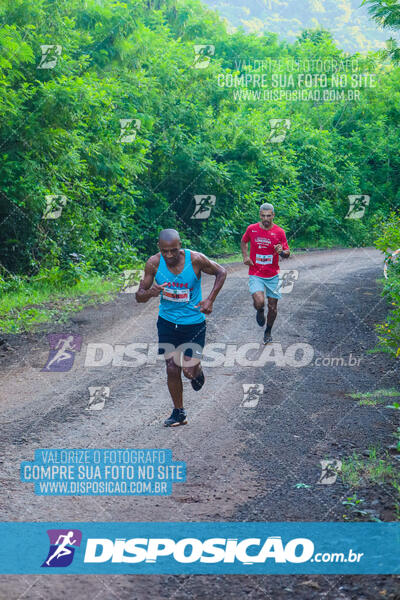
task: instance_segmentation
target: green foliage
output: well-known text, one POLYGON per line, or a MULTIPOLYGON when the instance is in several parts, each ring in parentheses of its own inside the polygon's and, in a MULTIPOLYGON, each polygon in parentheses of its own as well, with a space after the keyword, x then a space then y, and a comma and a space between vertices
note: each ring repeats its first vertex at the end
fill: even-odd
POLYGON ((0 276, 0 332, 15 334, 24 331, 36 330, 38 326, 47 322, 65 322, 72 313, 80 310, 85 306, 110 300, 122 287, 122 280, 121 276, 114 275, 106 279, 97 275, 88 275, 80 282, 65 278, 63 272, 57 267, 50 270, 43 269, 38 275, 27 280, 19 277, 8 278, 5 282, 0 276))
MULTIPOLYGON (((384 485, 394 499, 394 507, 397 520, 400 518, 400 482, 399 473, 396 463, 396 459, 393 459, 388 452, 374 446, 370 446, 368 450, 368 457, 364 458, 355 452, 350 456, 342 460, 341 477, 343 483, 354 491, 358 488, 370 487, 379 490, 384 485)), ((364 499, 357 498, 357 492, 341 503, 351 511, 351 515, 342 515, 347 520, 354 520, 357 516, 362 517, 366 517, 370 520, 378 520, 372 515, 370 510, 365 510, 360 506, 364 503, 364 499)))
POLYGON ((400 248, 400 217, 398 213, 393 212, 390 217, 379 223, 376 227, 378 234, 375 244, 377 248, 384 253, 387 265, 387 279, 384 280, 384 285, 382 294, 389 302, 390 309, 385 323, 377 325, 377 329, 381 350, 399 358, 400 356, 400 253, 392 258, 392 253, 400 248))
POLYGON ((20 274, 51 278, 52 285, 75 284, 91 275, 116 273, 157 250, 155 241, 161 227, 174 227, 180 231, 184 244, 211 254, 235 251, 246 226, 258 219, 258 206, 266 200, 276 204, 277 223, 285 227, 290 241, 305 240, 312 245, 368 245, 372 239, 372 223, 397 204, 400 185, 400 161, 398 149, 399 70, 381 68, 376 56, 358 57, 363 72, 379 72, 379 87, 365 90, 359 102, 308 102, 235 100, 232 89, 217 84, 220 75, 248 75, 252 70, 237 59, 278 60, 345 59, 327 31, 307 30, 292 44, 279 41, 276 35, 229 34, 218 16, 196 0, 85 0, 3 0, 0 10, 0 216, 2 224, 0 251, 3 279, 20 274), (372 199, 364 219, 357 221, 346 219, 349 194, 369 194, 372 199), (211 219, 192 219, 195 195, 213 194, 217 196, 211 219), (270 119, 287 118, 292 124, 284 143, 270 143, 270 119), (195 68, 194 44, 214 44, 207 69, 195 68), (67 199, 59 218, 44 219, 48 195, 67 199), (133 119, 137 125, 130 143, 121 142, 120 120, 133 119), (42 68, 42 45, 60 46, 61 51, 52 50, 53 68, 42 68))
MULTIPOLYGON (((400 7, 397 0, 363 0, 362 5, 366 5, 370 14, 380 27, 391 30, 400 30, 400 7)), ((395 40, 392 36, 387 42, 387 49, 383 50, 382 53, 383 57, 388 57, 396 63, 400 63, 400 48, 396 39, 395 40)))
POLYGON ((393 435, 396 441, 396 451, 399 452, 400 452, 400 427, 398 427, 396 432, 393 435))

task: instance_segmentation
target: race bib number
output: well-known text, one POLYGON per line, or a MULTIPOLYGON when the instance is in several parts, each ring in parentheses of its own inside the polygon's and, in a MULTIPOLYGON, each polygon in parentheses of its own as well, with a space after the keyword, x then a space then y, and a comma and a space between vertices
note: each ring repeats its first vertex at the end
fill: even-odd
POLYGON ((264 255, 256 254, 256 264, 263 265, 272 264, 273 260, 273 255, 264 255))
POLYGON ((166 288, 164 288, 163 291, 163 296, 162 294, 163 299, 174 302, 189 302, 190 298, 190 290, 186 289, 188 290, 181 290, 183 289, 177 290, 166 288))

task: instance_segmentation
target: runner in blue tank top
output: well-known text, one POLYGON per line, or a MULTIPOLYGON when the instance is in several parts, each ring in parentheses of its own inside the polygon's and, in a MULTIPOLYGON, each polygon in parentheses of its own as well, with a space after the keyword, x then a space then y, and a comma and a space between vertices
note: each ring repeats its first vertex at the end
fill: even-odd
POLYGON ((186 424, 187 420, 183 404, 182 372, 189 379, 194 390, 198 391, 203 387, 205 379, 201 366, 202 351, 204 347, 206 330, 205 315, 211 314, 215 299, 223 285, 227 274, 225 269, 201 253, 181 248, 180 236, 176 230, 167 229, 160 232, 158 245, 160 252, 150 257, 146 263, 144 277, 140 283, 136 298, 138 302, 146 302, 153 297, 160 297, 159 315, 157 323, 159 342, 159 353, 164 355, 166 362, 168 387, 174 406, 171 416, 164 422, 165 426, 176 426, 186 424), (201 286, 201 272, 215 276, 215 283, 208 297, 202 301, 201 286))

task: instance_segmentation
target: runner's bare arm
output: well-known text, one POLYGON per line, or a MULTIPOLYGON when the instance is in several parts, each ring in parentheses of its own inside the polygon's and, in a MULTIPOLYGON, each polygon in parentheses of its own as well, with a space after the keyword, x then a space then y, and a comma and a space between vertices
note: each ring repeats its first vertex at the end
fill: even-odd
POLYGON ((249 258, 248 253, 248 243, 250 242, 246 242, 242 240, 241 243, 241 250, 243 258, 243 263, 246 265, 250 266, 254 266, 254 265, 253 261, 249 258))
POLYGON ((143 280, 140 281, 139 288, 135 295, 137 302, 141 303, 145 303, 153 297, 157 297, 165 286, 168 284, 164 283, 161 286, 154 282, 154 278, 156 274, 157 270, 152 256, 147 262, 145 267, 143 280))
POLYGON ((200 307, 200 311, 206 314, 211 314, 214 302, 225 281, 227 274, 226 269, 217 263, 207 258, 204 254, 196 253, 194 260, 196 264, 200 267, 200 271, 215 276, 215 280, 214 285, 207 299, 200 302, 197 306, 200 307))

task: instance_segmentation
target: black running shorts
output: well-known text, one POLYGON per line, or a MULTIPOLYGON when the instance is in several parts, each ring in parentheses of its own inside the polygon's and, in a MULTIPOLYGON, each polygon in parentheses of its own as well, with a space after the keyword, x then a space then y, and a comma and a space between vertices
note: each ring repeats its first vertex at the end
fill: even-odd
POLYGON ((181 325, 173 323, 159 316, 157 323, 158 334, 160 346, 158 352, 160 355, 181 347, 183 354, 188 357, 201 358, 203 349, 205 344, 206 328, 206 321, 196 324, 181 325))

